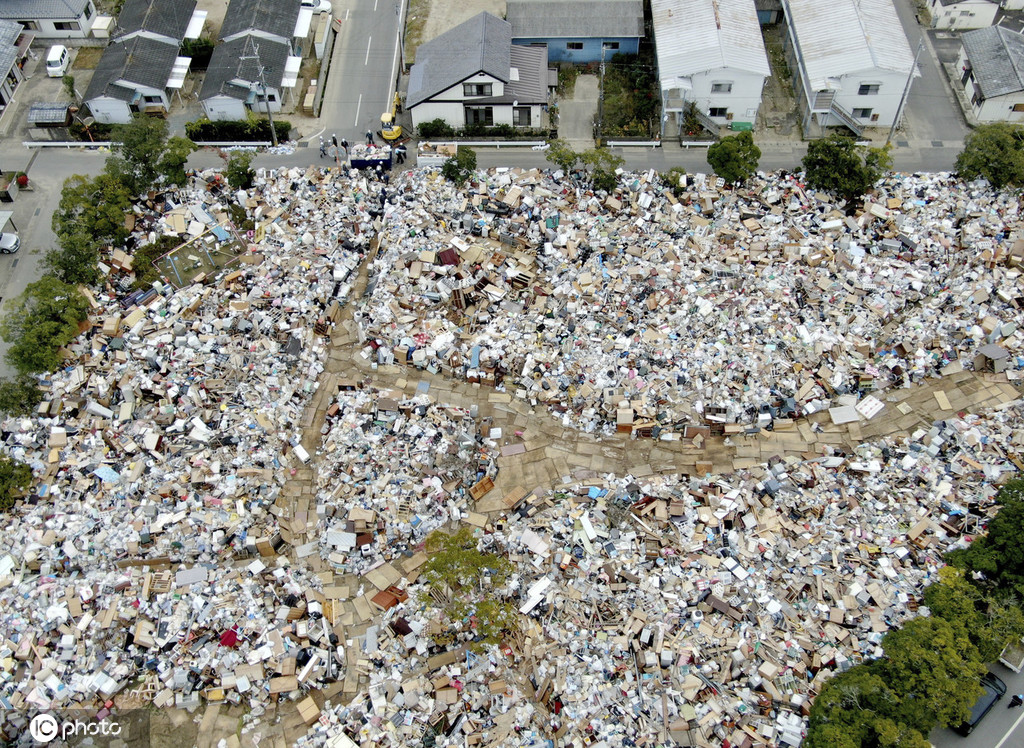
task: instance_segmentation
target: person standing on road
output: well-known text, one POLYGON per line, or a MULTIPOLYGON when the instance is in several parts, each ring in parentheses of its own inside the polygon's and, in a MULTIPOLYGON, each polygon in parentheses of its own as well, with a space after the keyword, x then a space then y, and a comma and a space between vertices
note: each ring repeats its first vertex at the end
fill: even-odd
POLYGON ((333 146, 336 148, 338 147, 338 140, 336 134, 332 134, 331 138, 333 146))
POLYGON ((375 145, 374 140, 374 135, 371 129, 366 132, 367 146, 371 146, 375 145))
POLYGON ((396 160, 396 164, 404 164, 406 156, 407 150, 405 144, 399 144, 395 149, 396 160))
POLYGON ((1024 704, 1024 694, 1014 694, 1009 703, 1007 708, 1013 708, 1024 704))
POLYGON ((325 141, 321 135, 319 141, 320 158, 324 158, 327 154, 325 141))

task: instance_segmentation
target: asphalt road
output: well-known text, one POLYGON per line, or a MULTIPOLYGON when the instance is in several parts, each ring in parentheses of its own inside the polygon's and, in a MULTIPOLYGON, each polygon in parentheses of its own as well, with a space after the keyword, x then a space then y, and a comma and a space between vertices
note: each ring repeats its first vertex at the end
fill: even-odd
MULTIPOLYGON (((353 143, 362 141, 367 130, 376 133, 380 126, 380 115, 389 108, 395 89, 401 52, 399 36, 400 16, 406 12, 408 0, 349 0, 345 2, 335 2, 333 12, 341 27, 335 45, 321 110, 325 140, 334 134, 353 143)), ((313 148, 312 158, 318 158, 318 152, 313 148)))
MULTIPOLYGON (((934 141, 934 145, 941 147, 948 143, 959 149, 968 131, 965 121, 932 46, 926 40, 918 61, 918 69, 921 75, 914 80, 905 106, 905 126, 895 134, 896 145, 910 133, 915 142, 934 141)), ((916 51, 924 33, 916 20, 912 0, 895 0, 895 7, 906 34, 912 50, 916 51)))
POLYGON ((971 735, 965 738, 947 729, 933 731, 929 738, 936 748, 1021 748, 1024 744, 1024 706, 1008 710, 1007 706, 1013 693, 1024 693, 1024 674, 1017 674, 1000 664, 991 665, 989 669, 1007 684, 1007 693, 982 720, 971 735))
MULTIPOLYGON (((21 294, 27 285, 39 279, 43 273, 40 264, 47 250, 55 246, 55 236, 51 227, 51 216, 58 206, 63 182, 74 174, 96 175, 101 172, 107 156, 105 153, 70 151, 59 149, 43 149, 33 156, 22 149, 24 162, 30 175, 32 191, 19 194, 12 205, 6 207, 14 211, 13 222, 22 240, 21 250, 11 255, 0 255, 0 297, 5 301, 21 294)), ((14 372, 3 359, 9 345, 0 338, 0 377, 12 376, 14 372)), ((8 158, 5 163, 17 163, 8 158)))

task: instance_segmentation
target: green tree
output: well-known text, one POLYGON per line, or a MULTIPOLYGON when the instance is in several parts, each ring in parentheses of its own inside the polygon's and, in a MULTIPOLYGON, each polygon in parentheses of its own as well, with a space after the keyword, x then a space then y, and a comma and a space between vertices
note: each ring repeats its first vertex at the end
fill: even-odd
POLYGON ((709 147, 707 155, 708 162, 717 174, 730 184, 745 181, 756 172, 761 152, 759 148, 754 144, 752 133, 748 131, 744 131, 735 135, 727 136, 709 147))
POLYGON ((42 393, 35 379, 27 375, 20 375, 13 379, 0 379, 0 413, 16 416, 28 415, 32 413, 42 398, 42 393))
POLYGON ((28 285, 22 294, 6 303, 6 313, 0 325, 0 335, 9 345, 5 358, 22 375, 56 370, 62 362, 58 351, 78 336, 80 323, 87 318, 89 305, 87 299, 73 286, 62 282, 54 276, 44 275, 41 279, 28 285))
POLYGON ((226 177, 229 184, 236 189, 247 189, 252 186, 255 178, 255 173, 251 166, 256 154, 251 151, 234 151, 228 157, 226 168, 226 177))
POLYGON ((546 153, 546 159, 560 169, 568 174, 573 170, 580 161, 582 155, 571 148, 567 141, 559 138, 549 141, 549 147, 546 153))
POLYGON ((585 151, 580 155, 580 159, 588 171, 589 180, 595 189, 613 192, 618 183, 618 176, 616 172, 625 162, 623 158, 613 153, 606 148, 595 148, 585 151))
POLYGON ((974 703, 981 694, 980 679, 986 669, 974 644, 946 621, 936 617, 918 617, 907 622, 902 628, 889 631, 881 642, 886 656, 877 662, 877 671, 900 700, 896 720, 926 735, 936 726, 958 725, 967 718, 974 703))
POLYGON ((58 235, 59 247, 48 250, 43 259, 43 267, 64 283, 92 285, 98 281, 100 275, 98 265, 101 243, 96 241, 81 224, 62 225, 58 235))
POLYGON ((971 180, 981 177, 986 179, 996 188, 1024 186, 1024 127, 1016 124, 1000 122, 978 126, 967 137, 963 148, 956 160, 955 169, 963 179, 971 180))
POLYGON ((877 673, 873 662, 856 666, 829 679, 821 689, 810 710, 807 736, 803 744, 804 748, 861 748, 891 746, 902 748, 929 748, 930 744, 921 732, 897 720, 899 699, 883 678, 877 673))
POLYGON ((197 149, 197 145, 187 138, 175 136, 167 140, 164 151, 157 166, 157 171, 167 184, 173 184, 181 186, 185 185, 187 178, 184 167, 190 154, 197 149))
POLYGON ((32 481, 32 472, 28 465, 12 459, 5 455, 0 455, 0 510, 6 511, 10 509, 18 498, 28 489, 32 481))
POLYGON ((63 245, 64 237, 83 230, 99 246, 107 244, 123 244, 129 233, 125 224, 125 215, 132 210, 132 195, 120 180, 109 174, 102 174, 93 179, 78 174, 66 179, 57 212, 53 216, 52 225, 59 242, 63 245))
POLYGON ((105 166, 105 172, 119 179, 133 195, 138 195, 146 192, 153 186, 159 173, 159 166, 167 144, 167 120, 142 116, 137 116, 130 123, 116 126, 113 131, 112 138, 121 145, 115 147, 105 166))
POLYGON ((887 148, 867 148, 857 145, 852 138, 833 133, 827 137, 811 142, 802 161, 807 183, 812 188, 832 192, 849 202, 869 191, 875 183, 893 164, 887 148))
POLYGON ((924 589, 923 599, 932 615, 945 620, 962 636, 968 637, 978 650, 980 659, 984 662, 993 662, 998 658, 1006 644, 1012 640, 1019 640, 1024 634, 1024 613, 1015 600, 1001 600, 985 594, 980 588, 970 582, 959 568, 948 566, 939 570, 940 579, 924 589))
POLYGON ((1024 592, 1024 479, 1015 479, 1006 483, 996 495, 996 501, 1003 504, 988 525, 986 534, 976 538, 967 548, 950 552, 946 557, 947 562, 972 574, 979 573, 984 575, 984 585, 1019 594, 1024 592))
POLYGON ((467 147, 460 146, 457 151, 455 156, 446 160, 442 166, 441 173, 447 179, 461 186, 466 182, 476 169, 477 161, 475 151, 467 147))
POLYGON ((513 569, 511 562, 505 557, 479 550, 478 541, 469 527, 464 526, 452 534, 438 530, 428 535, 426 549, 430 557, 424 568, 423 577, 432 588, 450 597, 444 613, 454 627, 468 627, 485 643, 496 643, 506 631, 514 630, 518 625, 518 612, 511 602, 495 598, 491 590, 504 584, 513 569))

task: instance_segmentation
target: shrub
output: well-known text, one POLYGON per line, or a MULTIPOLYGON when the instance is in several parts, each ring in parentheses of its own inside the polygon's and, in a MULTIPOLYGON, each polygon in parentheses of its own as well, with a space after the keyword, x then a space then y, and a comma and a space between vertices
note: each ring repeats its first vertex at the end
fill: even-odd
POLYGON ((454 136, 455 132, 454 128, 441 118, 422 123, 418 128, 418 133, 421 138, 431 139, 442 138, 450 138, 454 136))
MULTIPOLYGON (((244 120, 223 120, 213 121, 203 118, 186 124, 186 134, 189 139, 197 143, 208 142, 246 142, 271 140, 269 120, 257 116, 244 120)), ((291 127, 290 121, 276 120, 274 126, 279 141, 284 141, 289 138, 291 127)))
POLYGON ((447 179, 461 186, 469 177, 476 168, 476 152, 469 148, 460 147, 455 156, 446 160, 442 166, 441 174, 447 179))
POLYGON ((213 41, 207 38, 199 38, 197 39, 185 39, 181 45, 180 55, 192 58, 191 59, 190 69, 194 70, 206 70, 208 66, 215 46, 213 41))

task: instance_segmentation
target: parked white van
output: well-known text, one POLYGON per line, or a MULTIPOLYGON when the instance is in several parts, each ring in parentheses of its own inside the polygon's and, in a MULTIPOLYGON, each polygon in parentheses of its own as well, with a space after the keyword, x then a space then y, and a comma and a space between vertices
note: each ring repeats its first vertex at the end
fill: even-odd
POLYGON ((48 77, 59 78, 64 76, 69 65, 70 59, 69 49, 62 45, 54 45, 48 50, 46 61, 46 70, 48 77))

